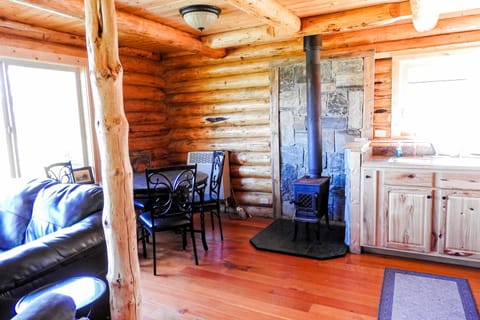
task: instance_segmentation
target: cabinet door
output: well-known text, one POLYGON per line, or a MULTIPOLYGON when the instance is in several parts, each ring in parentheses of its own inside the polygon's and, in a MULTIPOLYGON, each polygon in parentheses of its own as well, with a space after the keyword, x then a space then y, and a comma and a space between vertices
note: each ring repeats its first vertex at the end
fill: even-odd
POLYGON ((422 252, 430 252, 430 239, 432 220, 432 189, 403 189, 393 186, 389 186, 385 188, 385 205, 386 210, 385 214, 384 243, 386 247, 406 250, 410 250, 422 252))
POLYGON ((442 253, 459 256, 469 256, 480 259, 480 192, 456 191, 444 191, 442 195, 444 220, 443 223, 443 235, 444 239, 440 244, 440 250, 442 253))
POLYGON ((362 192, 361 203, 361 245, 370 246, 376 246, 377 244, 377 204, 377 171, 373 169, 362 169, 362 173, 361 188, 362 192))

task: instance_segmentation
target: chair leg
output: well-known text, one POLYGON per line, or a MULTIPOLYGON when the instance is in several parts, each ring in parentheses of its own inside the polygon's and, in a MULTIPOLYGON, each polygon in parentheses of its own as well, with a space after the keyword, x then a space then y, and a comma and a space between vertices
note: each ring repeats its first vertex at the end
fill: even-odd
POLYGON ((186 228, 182 228, 182 232, 181 230, 182 236, 182 249, 185 250, 186 250, 187 245, 186 234, 186 228))
POLYGON ((205 251, 208 251, 208 246, 206 240, 205 223, 205 216, 203 210, 203 208, 200 213, 200 221, 201 235, 203 247, 205 251))
POLYGON ((331 230, 331 228, 329 224, 329 218, 328 213, 329 212, 325 213, 325 217, 327 229, 330 230, 331 230))
POLYGON ((196 244, 195 235, 195 231, 192 224, 190 227, 190 231, 192 240, 192 244, 194 252, 195 265, 198 265, 198 258, 196 244))
POLYGON ((224 239, 223 235, 223 231, 221 217, 220 207, 221 206, 217 205, 216 212, 216 214, 218 218, 219 227, 220 231, 221 238, 222 242, 224 239))
POLYGON ((294 221, 294 233, 292 241, 296 241, 297 234, 298 224, 297 226, 297 221, 294 221))
POLYGON ((214 212, 212 211, 210 211, 211 219, 212 231, 216 230, 215 229, 214 224, 214 212))
POLYGON ((142 242, 143 256, 146 260, 147 256, 146 247, 147 235, 145 230, 142 226, 141 228, 141 238, 142 242))
POLYGON ((154 274, 156 277, 157 273, 156 256, 156 243, 155 232, 152 232, 152 240, 153 258, 153 266, 154 274))

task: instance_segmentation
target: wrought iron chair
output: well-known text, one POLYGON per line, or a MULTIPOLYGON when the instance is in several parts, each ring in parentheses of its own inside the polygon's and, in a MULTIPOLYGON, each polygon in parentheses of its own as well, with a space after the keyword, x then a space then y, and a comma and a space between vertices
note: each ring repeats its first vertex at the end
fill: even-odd
POLYGON ((214 151, 210 175, 209 186, 204 186, 203 190, 200 188, 196 188, 199 194, 200 200, 195 202, 194 207, 194 212, 200 212, 201 216, 202 240, 205 241, 204 226, 204 212, 210 212, 211 216, 212 231, 215 227, 214 218, 217 218, 222 242, 224 238, 222 226, 220 206, 220 190, 225 159, 225 153, 222 151, 214 151))
POLYGON ((47 177, 55 180, 61 183, 75 183, 71 161, 67 161, 69 162, 62 162, 54 163, 45 167, 44 166, 45 172, 47 177))
POLYGON ((146 256, 146 247, 147 235, 152 237, 154 275, 157 275, 156 254, 156 242, 155 233, 165 231, 181 231, 183 250, 187 245, 186 233, 190 231, 194 254, 195 264, 198 265, 198 261, 193 222, 192 206, 194 199, 195 184, 197 167, 194 165, 179 165, 170 167, 147 169, 145 170, 149 200, 147 208, 138 217, 141 226, 143 251, 144 256, 146 256))

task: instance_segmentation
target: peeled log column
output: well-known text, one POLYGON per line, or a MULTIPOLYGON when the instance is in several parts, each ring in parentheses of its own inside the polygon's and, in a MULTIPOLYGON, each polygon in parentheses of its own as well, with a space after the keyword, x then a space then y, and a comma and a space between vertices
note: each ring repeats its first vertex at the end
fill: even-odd
POLYGON ((138 259, 135 212, 133 206, 132 168, 130 164, 128 142, 128 124, 123 109, 122 78, 123 73, 118 54, 118 39, 116 27, 115 5, 113 0, 85 0, 85 15, 86 35, 90 74, 94 96, 95 114, 102 170, 104 198, 103 223, 107 248, 108 267, 107 278, 110 290, 110 304, 111 316, 112 320, 127 319, 141 319, 141 313, 140 269, 138 259))

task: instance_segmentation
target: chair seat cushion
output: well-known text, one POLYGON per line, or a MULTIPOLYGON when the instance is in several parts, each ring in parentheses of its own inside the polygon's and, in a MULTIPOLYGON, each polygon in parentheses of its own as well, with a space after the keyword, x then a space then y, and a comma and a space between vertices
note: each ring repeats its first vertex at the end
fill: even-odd
POLYGON ((152 224, 152 221, 150 212, 145 212, 140 214, 138 218, 143 227, 150 231, 154 230, 160 231, 164 230, 177 229, 184 226, 188 226, 190 223, 190 221, 186 215, 184 214, 175 215, 161 218, 155 218, 152 224))
POLYGON ((318 223, 320 220, 321 216, 316 214, 312 212, 296 212, 295 216, 293 218, 294 221, 304 222, 313 223, 318 223))

